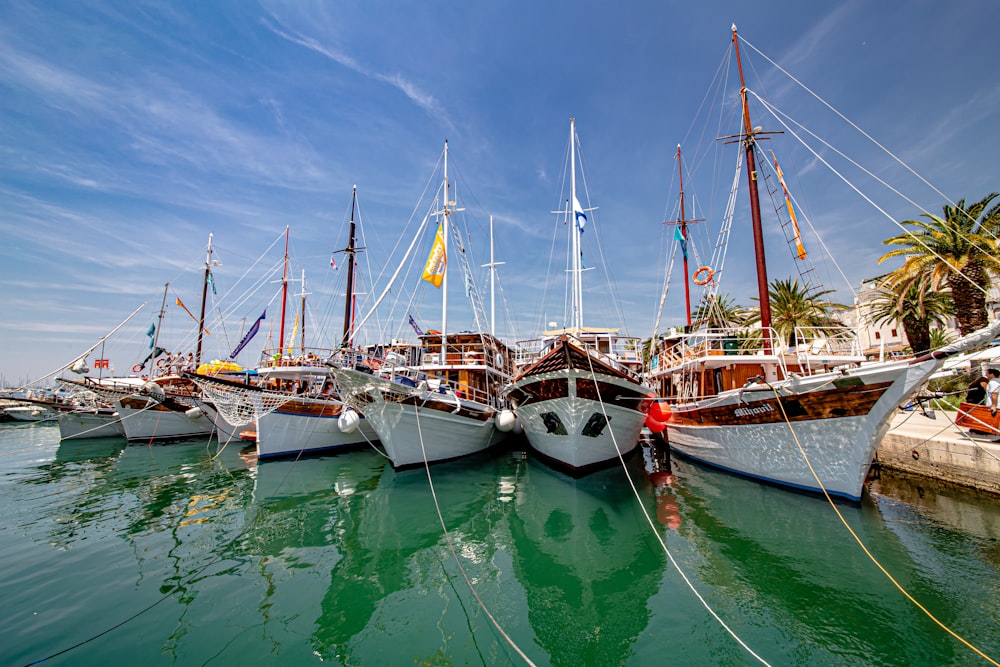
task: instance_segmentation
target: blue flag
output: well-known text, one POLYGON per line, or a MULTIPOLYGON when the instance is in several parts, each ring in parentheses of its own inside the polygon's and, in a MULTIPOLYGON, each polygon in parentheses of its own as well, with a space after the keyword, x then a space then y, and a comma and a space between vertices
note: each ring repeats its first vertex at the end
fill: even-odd
POLYGON ((235 349, 229 356, 230 359, 235 359, 239 353, 259 331, 261 321, 266 318, 266 308, 265 310, 248 331, 235 349))
POLYGON ((574 194, 573 201, 573 209, 576 223, 581 233, 583 233, 587 218, 579 201, 574 194))
POLYGON ((153 342, 155 334, 156 329, 155 324, 151 324, 146 334, 150 339, 149 344, 149 348, 152 349, 153 347, 153 342))
POLYGON ((681 230, 680 226, 675 227, 675 232, 674 236, 675 240, 679 241, 682 251, 684 259, 687 260, 688 258, 687 247, 687 243, 681 230))
POLYGON ((418 336, 421 336, 425 333, 421 329, 417 324, 412 315, 408 315, 410 325, 418 336))

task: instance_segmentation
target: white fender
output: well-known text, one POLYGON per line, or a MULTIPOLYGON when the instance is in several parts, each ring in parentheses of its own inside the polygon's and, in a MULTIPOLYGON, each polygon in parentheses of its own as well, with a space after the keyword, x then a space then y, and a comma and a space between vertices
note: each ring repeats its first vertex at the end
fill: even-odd
POLYGON ((343 433, 351 433, 356 430, 360 422, 360 417, 356 411, 349 407, 344 409, 338 419, 338 429, 343 433))
POLYGON ((202 416, 204 413, 201 407, 196 406, 189 409, 185 411, 185 414, 189 419, 194 420, 202 416))
POLYGON ((496 429, 502 432, 510 432, 515 426, 516 418, 512 410, 507 409, 503 409, 496 415, 496 429))

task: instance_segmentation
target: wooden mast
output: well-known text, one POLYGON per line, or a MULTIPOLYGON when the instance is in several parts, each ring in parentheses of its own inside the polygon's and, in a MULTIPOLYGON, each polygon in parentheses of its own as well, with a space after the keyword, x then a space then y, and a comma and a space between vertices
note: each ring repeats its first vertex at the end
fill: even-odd
POLYGON ((200 315, 198 323, 199 328, 198 333, 195 357, 195 368, 199 367, 201 360, 207 295, 207 291, 211 272, 213 234, 210 233, 209 237, 203 282, 203 292, 201 300, 201 304, 200 315))
POLYGON ((745 148, 755 254, 764 353, 768 355, 771 351, 770 329, 771 325, 771 316, 768 281, 765 258, 754 152, 755 142, 755 131, 751 124, 748 105, 747 94, 739 48, 739 44, 736 26, 732 24, 732 39, 735 51, 740 80, 743 122, 743 143, 745 148))
POLYGON ((281 319, 279 330, 279 354, 284 354, 285 342, 284 333, 285 335, 285 324, 288 284, 288 255, 289 227, 286 225, 284 258, 283 265, 282 288, 281 319))
POLYGON ((355 235, 356 231, 355 208, 357 197, 357 188, 355 184, 352 194, 349 241, 347 247, 344 251, 347 257, 347 275, 343 331, 341 346, 347 348, 352 337, 354 277, 355 269, 355 235))
POLYGON ((691 318, 690 295, 690 282, 687 247, 687 221, 685 213, 685 204, 681 155, 681 147, 678 143, 676 156, 678 165, 680 196, 680 218, 679 223, 682 240, 683 268, 685 295, 685 305, 687 325, 690 329, 692 322, 691 318))

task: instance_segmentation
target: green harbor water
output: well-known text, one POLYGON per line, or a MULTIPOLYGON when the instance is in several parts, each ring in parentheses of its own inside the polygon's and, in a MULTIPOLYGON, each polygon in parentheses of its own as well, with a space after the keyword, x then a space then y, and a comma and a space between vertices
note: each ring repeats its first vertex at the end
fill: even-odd
POLYGON ((963 642, 1000 661, 1000 501, 990 496, 882 474, 861 504, 836 506, 860 540, 897 584, 941 623, 919 609, 867 555, 827 502, 675 461, 667 478, 662 453, 647 447, 621 466, 573 480, 512 447, 424 469, 395 472, 375 450, 257 463, 235 442, 224 448, 215 440, 148 446, 113 440, 59 442, 56 426, 0 424, 0 598, 4 606, 0 664, 155 665, 971 665, 991 663, 963 642))

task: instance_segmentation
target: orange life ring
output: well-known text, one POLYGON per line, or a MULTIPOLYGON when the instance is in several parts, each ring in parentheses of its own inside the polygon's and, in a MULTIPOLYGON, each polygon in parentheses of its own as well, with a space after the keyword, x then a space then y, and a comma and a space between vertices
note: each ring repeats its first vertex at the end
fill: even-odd
POLYGON ((692 277, 693 282, 697 285, 704 285, 710 282, 714 276, 714 272, 709 266, 702 266, 696 270, 692 277), (704 278, 699 278, 699 276, 704 273, 706 274, 704 278))
POLYGON ((144 364, 135 364, 132 368, 132 372, 135 373, 140 373, 144 368, 144 364))

